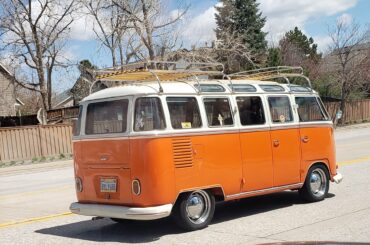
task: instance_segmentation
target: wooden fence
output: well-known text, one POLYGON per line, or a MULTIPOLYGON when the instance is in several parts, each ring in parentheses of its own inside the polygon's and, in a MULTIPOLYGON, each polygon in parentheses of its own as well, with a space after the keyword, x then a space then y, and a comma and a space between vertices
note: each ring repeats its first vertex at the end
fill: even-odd
MULTIPOLYGON (((368 121, 370 121, 370 99, 365 99, 363 100, 357 100, 346 102, 345 108, 346 106, 346 108, 345 112, 343 116, 344 123, 358 123, 368 121)), ((335 117, 336 112, 339 110, 340 106, 340 102, 324 102, 325 106, 326 107, 328 112, 332 119, 336 118, 335 117)))
POLYGON ((0 161, 2 162, 24 160, 31 159, 35 157, 42 157, 57 156, 61 154, 72 154, 72 127, 69 125, 48 125, 46 126, 31 126, 7 128, 0 128, 0 161))

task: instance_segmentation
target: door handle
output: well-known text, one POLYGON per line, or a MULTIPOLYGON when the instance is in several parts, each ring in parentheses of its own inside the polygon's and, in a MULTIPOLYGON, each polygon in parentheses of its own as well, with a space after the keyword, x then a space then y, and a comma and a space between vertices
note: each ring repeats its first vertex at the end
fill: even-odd
POLYGON ((309 137, 307 136, 305 136, 301 138, 302 142, 304 143, 308 143, 309 141, 309 137))
POLYGON ((278 140, 273 140, 273 145, 276 147, 280 145, 280 141, 278 140))

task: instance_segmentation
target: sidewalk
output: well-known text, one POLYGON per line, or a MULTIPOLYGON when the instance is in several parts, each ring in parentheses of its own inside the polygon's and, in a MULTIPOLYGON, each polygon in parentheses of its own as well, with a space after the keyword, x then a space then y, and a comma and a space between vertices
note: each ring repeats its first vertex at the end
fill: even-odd
POLYGON ((39 172, 46 171, 63 168, 72 167, 73 167, 73 160, 66 160, 62 161, 58 161, 41 163, 37 163, 24 165, 12 166, 8 167, 0 168, 0 176, 3 175, 12 175, 22 173, 39 172))
POLYGON ((354 124, 346 126, 337 127, 336 130, 340 131, 345 130, 355 129, 370 128, 370 123, 362 123, 358 124, 354 124))

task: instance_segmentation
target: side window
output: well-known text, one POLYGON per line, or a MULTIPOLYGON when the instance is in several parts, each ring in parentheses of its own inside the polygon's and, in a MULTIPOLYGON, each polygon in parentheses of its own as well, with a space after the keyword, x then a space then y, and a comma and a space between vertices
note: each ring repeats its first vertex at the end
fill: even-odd
POLYGON ((167 97, 167 103, 170 115, 171 124, 174 129, 200 128, 202 126, 200 114, 198 104, 196 98, 192 97, 167 97))
POLYGON ((127 125, 127 121, 128 99, 123 100, 109 101, 93 103, 89 104, 87 108, 86 121, 86 128, 85 132, 87 135, 92 134, 122 133, 126 131, 127 125))
POLYGON ((243 126, 250 125, 258 125, 263 124, 265 123, 265 119, 263 107, 261 98, 257 96, 252 96, 254 97, 236 97, 240 118, 241 123, 243 126))
POLYGON ((233 125, 233 119, 230 106, 229 99, 225 98, 206 98, 203 100, 206 112, 209 127, 210 126, 228 126, 233 125))
POLYGON ((296 103, 298 106, 298 110, 299 118, 300 122, 319 121, 327 120, 327 118, 323 113, 317 100, 316 97, 296 97, 295 99, 296 103))
POLYGON ((268 99, 270 110, 272 121, 274 123, 283 123, 292 122, 293 120, 292 112, 290 102, 288 97, 286 96, 275 96, 273 97, 269 97, 268 99))
POLYGON ((160 99, 156 97, 147 97, 143 98, 138 98, 135 103, 134 129, 136 131, 142 131, 159 130, 165 128, 165 124, 163 110, 160 99))

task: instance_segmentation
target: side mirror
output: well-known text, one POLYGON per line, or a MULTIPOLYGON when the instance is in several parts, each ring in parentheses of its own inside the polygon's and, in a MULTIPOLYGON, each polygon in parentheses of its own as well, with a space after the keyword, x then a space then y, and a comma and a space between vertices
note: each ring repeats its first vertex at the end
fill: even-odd
POLYGON ((341 110, 338 110, 336 114, 336 119, 338 120, 342 118, 342 114, 343 114, 341 110))

